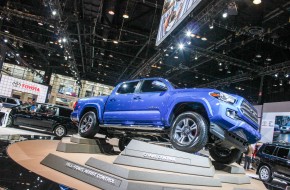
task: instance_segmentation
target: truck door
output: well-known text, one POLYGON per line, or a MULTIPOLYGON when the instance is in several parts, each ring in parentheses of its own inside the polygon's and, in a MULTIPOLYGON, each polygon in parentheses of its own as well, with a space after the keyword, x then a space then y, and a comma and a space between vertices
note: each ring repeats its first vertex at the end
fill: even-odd
POLYGON ((104 114, 104 123, 106 124, 110 123, 111 124, 121 124, 128 125, 132 124, 133 114, 134 116, 134 110, 131 109, 131 105, 134 93, 136 89, 139 82, 139 80, 137 81, 126 82, 120 85, 117 90, 112 92, 112 93, 109 97, 106 104, 104 114))
POLYGON ((145 124, 154 125, 163 125, 163 120, 162 115, 166 115, 165 114, 167 110, 167 104, 169 97, 168 89, 166 85, 162 81, 150 79, 151 80, 144 80, 141 85, 140 90, 136 93, 134 94, 132 102, 132 111, 133 109, 136 116, 135 118, 134 116, 134 124, 142 124, 147 125, 145 124))

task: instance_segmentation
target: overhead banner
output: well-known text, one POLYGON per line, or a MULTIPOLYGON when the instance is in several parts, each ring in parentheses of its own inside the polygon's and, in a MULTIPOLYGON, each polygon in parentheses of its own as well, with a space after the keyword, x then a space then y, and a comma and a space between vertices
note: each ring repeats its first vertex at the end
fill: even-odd
POLYGON ((156 42, 156 46, 158 46, 184 19, 201 1, 202 0, 165 0, 164 2, 161 19, 160 21, 158 33, 156 42))

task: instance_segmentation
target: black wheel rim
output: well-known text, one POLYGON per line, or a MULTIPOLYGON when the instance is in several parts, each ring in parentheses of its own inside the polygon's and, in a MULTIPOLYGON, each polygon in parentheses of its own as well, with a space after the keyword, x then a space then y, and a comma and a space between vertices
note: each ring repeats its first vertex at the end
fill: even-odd
POLYGON ((88 116, 85 116, 80 125, 80 132, 83 133, 87 132, 92 126, 93 124, 93 117, 90 115, 86 115, 88 116))
POLYGON ((176 142, 181 146, 187 146, 197 141, 199 133, 198 132, 198 126, 194 120, 190 118, 185 118, 181 120, 177 123, 177 124, 174 131, 174 135, 173 137, 176 142))

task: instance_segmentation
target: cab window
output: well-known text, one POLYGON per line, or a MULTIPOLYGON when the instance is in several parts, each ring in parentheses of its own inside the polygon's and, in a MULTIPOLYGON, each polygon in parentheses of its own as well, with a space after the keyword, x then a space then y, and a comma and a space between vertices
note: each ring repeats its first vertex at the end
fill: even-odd
POLYGON ((284 159, 288 159, 289 149, 285 148, 279 148, 277 152, 277 156, 284 159))
MULTIPOLYGON (((157 81, 155 80, 145 80, 143 83, 140 91, 143 92, 163 92, 167 90, 165 88, 161 88, 154 85, 153 84, 154 81, 157 81)), ((166 86, 163 82, 159 81, 158 82, 158 83, 163 84, 165 86, 166 86)))
POLYGON ((117 91, 117 93, 121 94, 125 94, 134 93, 135 90, 139 82, 140 81, 134 81, 136 82, 132 82, 124 83, 122 84, 117 91))
POLYGON ((272 155, 275 149, 275 146, 266 146, 263 151, 263 153, 267 154, 272 155))

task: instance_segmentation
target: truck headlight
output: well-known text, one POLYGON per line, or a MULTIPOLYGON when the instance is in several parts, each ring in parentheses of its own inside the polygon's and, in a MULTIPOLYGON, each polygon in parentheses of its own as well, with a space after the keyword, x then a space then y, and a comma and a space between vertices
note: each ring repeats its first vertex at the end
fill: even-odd
POLYGON ((233 104, 236 102, 236 98, 235 98, 232 96, 228 94, 221 92, 211 92, 210 95, 220 100, 228 103, 233 104))

